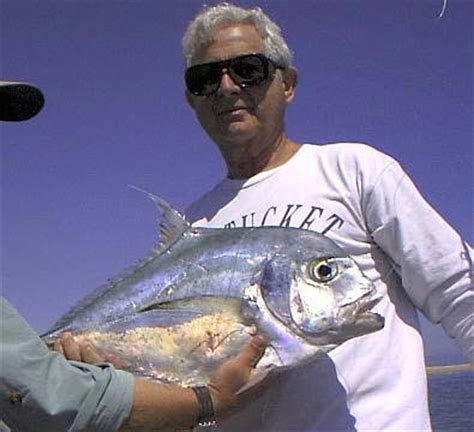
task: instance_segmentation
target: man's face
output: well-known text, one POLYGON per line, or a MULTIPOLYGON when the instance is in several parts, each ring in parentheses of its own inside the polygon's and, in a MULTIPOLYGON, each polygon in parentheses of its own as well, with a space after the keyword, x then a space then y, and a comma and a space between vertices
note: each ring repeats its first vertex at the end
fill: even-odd
MULTIPOLYGON (((289 84, 284 80, 284 76, 281 70, 277 69, 274 76, 257 86, 242 88, 237 85, 228 74, 224 73, 221 78, 219 89, 214 93, 208 96, 197 96, 187 93, 187 97, 190 104, 195 111, 201 124, 208 134, 219 146, 223 150, 230 150, 237 145, 250 145, 256 151, 258 147, 271 145, 283 131, 285 106, 293 99, 294 83, 289 84)), ((193 65, 228 59, 247 54, 265 52, 264 41, 253 25, 247 24, 238 24, 219 28, 214 32, 215 41, 200 51, 194 59, 193 65)))

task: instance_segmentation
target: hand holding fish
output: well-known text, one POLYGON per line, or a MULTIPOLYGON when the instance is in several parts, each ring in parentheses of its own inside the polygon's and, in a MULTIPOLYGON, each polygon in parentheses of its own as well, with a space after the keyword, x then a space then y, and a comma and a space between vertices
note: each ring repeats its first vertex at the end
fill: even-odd
POLYGON ((218 420, 236 411, 258 397, 267 388, 268 378, 259 381, 243 391, 239 391, 250 382, 255 368, 264 353, 267 345, 268 338, 260 334, 253 337, 244 347, 238 355, 227 361, 214 372, 208 385, 215 407, 218 420))
POLYGON ((62 354, 69 360, 80 361, 93 364, 108 361, 104 356, 100 355, 96 348, 92 343, 88 342, 79 343, 75 341, 71 333, 64 333, 61 337, 54 341, 53 350, 62 354))
POLYGON ((67 360, 79 361, 92 364, 103 363, 110 363, 117 368, 123 368, 123 364, 117 356, 99 349, 89 340, 79 340, 70 333, 65 331, 59 338, 55 340, 52 349, 57 352, 61 353, 67 360))
MULTIPOLYGON (((188 428, 198 420, 195 395, 189 390, 177 385, 157 383, 137 378, 135 382, 135 403, 130 417, 125 425, 121 428, 121 432, 137 430, 145 431, 147 430, 174 431, 181 428, 188 428), (143 409, 144 405, 149 406, 149 410, 143 409), (134 407, 140 406, 139 410, 134 407)), ((207 387, 213 404, 213 409, 217 421, 221 420, 235 412, 261 395, 267 386, 268 379, 259 380, 255 385, 249 386, 254 369, 264 353, 267 345, 267 338, 262 335, 256 335, 248 342, 236 356, 226 361, 212 374, 211 379, 207 387), (242 388, 246 389, 240 392, 242 388)), ((70 333, 65 333, 55 341, 53 349, 61 353, 69 360, 81 361, 93 363, 108 361, 107 355, 100 354, 91 342, 77 342, 70 333)))
MULTIPOLYGON (((173 431, 187 429, 195 425, 201 420, 201 409, 193 390, 173 384, 165 384, 137 378, 135 389, 135 401, 130 418, 119 431, 124 432, 140 430, 141 432, 152 431, 173 431), (149 409, 142 409, 148 405, 149 409)), ((218 422, 253 400, 260 395, 265 387, 266 380, 261 381, 255 386, 241 393, 238 391, 248 383, 251 376, 251 372, 265 351, 266 345, 266 340, 260 336, 254 336, 244 347, 238 355, 223 363, 212 376, 208 387, 213 403, 215 416, 218 422)))

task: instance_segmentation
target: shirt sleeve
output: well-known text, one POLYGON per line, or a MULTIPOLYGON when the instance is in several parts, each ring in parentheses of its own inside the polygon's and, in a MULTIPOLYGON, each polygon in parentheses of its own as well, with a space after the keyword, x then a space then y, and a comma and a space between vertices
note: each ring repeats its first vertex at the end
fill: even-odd
POLYGON ((79 362, 68 361, 58 353, 50 351, 36 333, 7 301, 1 297, 0 358, 0 409, 2 420, 14 431, 49 431, 116 431, 130 414, 133 402, 134 380, 132 375, 126 372, 117 370, 108 364, 92 365, 79 362))
POLYGON ((455 340, 470 361, 474 362, 474 298, 472 266, 473 250, 460 236, 423 198, 411 180, 396 161, 387 157, 383 162, 383 167, 365 200, 366 223, 373 239, 391 258, 401 278, 403 286, 413 302, 433 323, 441 323, 447 334, 455 340))

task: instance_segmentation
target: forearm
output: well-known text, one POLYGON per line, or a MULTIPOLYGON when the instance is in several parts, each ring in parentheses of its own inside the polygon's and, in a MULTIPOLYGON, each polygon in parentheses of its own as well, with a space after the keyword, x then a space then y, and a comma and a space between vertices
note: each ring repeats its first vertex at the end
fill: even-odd
MULTIPOLYGON (((165 384, 138 378, 133 378, 131 374, 121 371, 116 371, 117 377, 124 379, 129 378, 128 385, 122 385, 122 389, 129 389, 129 393, 125 395, 120 392, 115 392, 115 397, 122 397, 130 401, 127 412, 127 417, 118 418, 114 429, 123 432, 139 430, 144 431, 174 431, 193 428, 200 421, 208 422, 224 418, 232 414, 246 403, 260 395, 265 388, 267 382, 265 378, 243 392, 239 391, 247 384, 252 374, 253 369, 265 352, 266 344, 266 337, 262 335, 257 335, 242 349, 238 355, 228 360, 215 370, 207 387, 212 402, 211 407, 202 392, 172 384, 165 384)), ((55 345, 55 349, 69 358, 73 357, 80 366, 79 360, 102 361, 91 345, 87 344, 79 345, 72 336, 65 334, 55 345)))
POLYGON ((0 410, 2 418, 12 430, 31 431, 76 431, 83 430, 106 431, 117 430, 131 411, 133 392, 133 375, 105 365, 97 366, 76 362, 69 362, 57 353, 50 352, 34 331, 21 317, 9 303, 0 298, 1 315, 0 396, 0 410), (11 402, 12 395, 16 395, 17 402, 11 402))
POLYGON ((134 402, 130 416, 120 429, 120 432, 134 431, 139 430, 143 432, 172 431, 183 429, 189 429, 193 427, 197 424, 197 415, 198 411, 197 400, 193 390, 170 384, 165 384, 153 382, 137 378, 135 379, 134 402))
MULTIPOLYGON (((134 430, 147 431, 173 431, 192 428, 197 425, 199 409, 197 397, 192 389, 180 387, 175 385, 158 383, 135 378, 134 401, 130 416, 123 424, 119 432, 125 432, 134 430)), ((268 383, 267 379, 260 382, 243 392, 238 392, 249 380, 253 369, 265 352, 266 344, 266 337, 262 335, 257 335, 245 346, 237 356, 227 361, 215 371, 207 387, 210 393, 217 421, 230 415, 247 403, 262 394, 268 383)))

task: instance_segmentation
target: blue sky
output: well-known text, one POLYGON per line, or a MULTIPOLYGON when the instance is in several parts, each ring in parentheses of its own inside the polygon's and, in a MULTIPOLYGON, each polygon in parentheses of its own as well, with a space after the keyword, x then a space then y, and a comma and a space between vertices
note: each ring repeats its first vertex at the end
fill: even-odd
MULTIPOLYGON (((141 258, 156 243, 156 211, 145 197, 126 186, 132 184, 150 190, 182 209, 224 175, 226 170, 216 149, 203 132, 184 98, 183 66, 179 43, 187 24, 203 4, 199 1, 61 1, 1 0, 1 77, 37 83, 44 91, 47 103, 40 115, 28 122, 1 125, 1 258, 2 292, 39 332, 44 330, 78 299, 141 258)), ((280 24, 293 51, 300 78, 296 99, 288 110, 287 129, 290 137, 299 142, 363 141, 390 154, 402 163, 431 204, 472 244, 472 36, 473 4, 468 0, 449 0, 443 17, 439 18, 444 0, 356 0, 294 1, 242 1, 237 4, 259 5, 280 24)), ((459 352, 437 327, 424 323, 429 362, 462 361, 459 352)))

